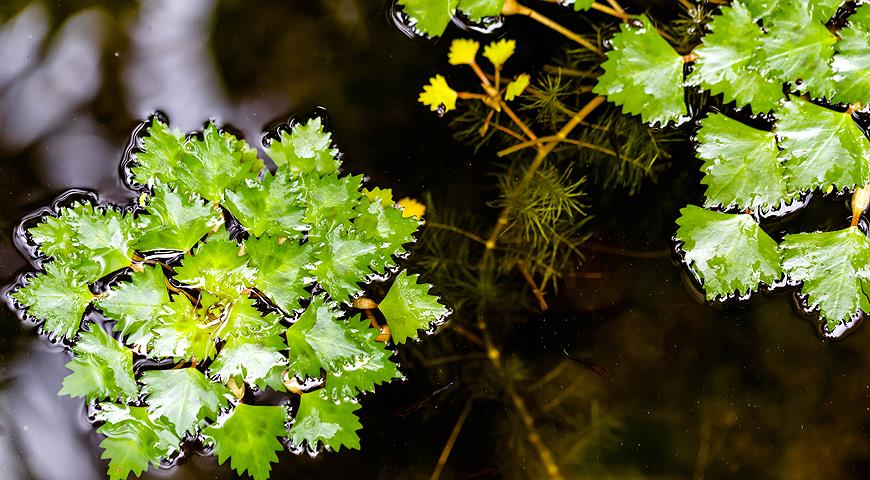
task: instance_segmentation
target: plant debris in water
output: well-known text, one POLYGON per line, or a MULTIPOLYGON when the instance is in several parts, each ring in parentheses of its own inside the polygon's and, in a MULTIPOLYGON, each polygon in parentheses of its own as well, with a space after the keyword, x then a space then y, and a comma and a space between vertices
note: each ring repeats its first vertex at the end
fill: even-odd
POLYGON ((131 183, 143 192, 135 205, 122 207, 79 201, 46 214, 26 230, 44 269, 27 277, 11 295, 17 306, 41 324, 44 334, 70 344, 73 357, 60 393, 94 402, 110 478, 125 479, 180 453, 184 442, 195 438, 213 447, 219 461, 258 480, 267 478, 286 437, 294 448, 359 448, 358 396, 401 376, 386 343, 404 343, 443 321, 449 312, 415 275, 409 275, 395 264, 421 223, 421 209, 396 206, 389 190, 362 188, 362 176, 339 175, 340 155, 318 117, 281 131, 265 148, 277 170, 267 169, 254 148, 211 123, 200 133, 185 137, 155 116, 137 146, 129 171, 131 183), (396 276, 381 305, 363 297, 362 284, 374 277, 396 276), (258 406, 253 392, 267 389, 299 395, 298 401, 258 406), (98 323, 85 319, 90 310, 98 310, 110 322, 98 323), (155 360, 134 370, 134 357, 155 360), (323 387, 313 391, 302 387, 314 379, 323 387))

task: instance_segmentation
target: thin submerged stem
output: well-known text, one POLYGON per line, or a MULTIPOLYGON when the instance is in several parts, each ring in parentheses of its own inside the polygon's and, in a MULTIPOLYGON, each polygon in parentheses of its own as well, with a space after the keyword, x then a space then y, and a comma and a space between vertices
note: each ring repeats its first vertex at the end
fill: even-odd
POLYGON ((507 15, 523 15, 528 17, 557 32, 602 57, 604 53, 596 46, 576 33, 536 11, 524 5, 522 5, 516 0, 505 0, 502 10, 502 14, 507 15))
POLYGON ((435 468, 429 480, 439 480, 444 467, 466 420, 471 411, 473 404, 473 400, 468 400, 460 414, 442 451, 435 468))
POLYGON ((473 233, 452 225, 435 222, 427 221, 427 225, 431 227, 449 231, 459 234, 468 238, 480 244, 485 245, 485 240, 479 236, 473 233))

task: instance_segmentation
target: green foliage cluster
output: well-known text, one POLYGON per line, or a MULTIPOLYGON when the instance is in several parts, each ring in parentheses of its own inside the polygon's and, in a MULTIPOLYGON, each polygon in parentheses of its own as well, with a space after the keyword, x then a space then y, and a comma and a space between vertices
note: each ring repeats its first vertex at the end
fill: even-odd
POLYGON ((71 343, 72 359, 60 394, 81 397, 95 403, 111 479, 136 475, 178 452, 187 439, 198 438, 212 446, 221 464, 229 458, 233 469, 259 480, 267 478, 285 439, 297 447, 359 448, 358 396, 402 375, 372 320, 353 314, 352 302, 363 294, 362 284, 375 276, 395 278, 379 309, 397 343, 404 343, 443 321, 448 312, 421 282, 395 265, 422 222, 395 206, 390 191, 362 189, 362 176, 339 175, 340 155, 318 117, 283 131, 265 149, 277 169, 268 170, 250 145, 210 123, 200 134, 183 136, 155 117, 141 138, 131 167, 132 181, 144 190, 137 204, 123 209, 78 201, 43 216, 26 231, 43 259, 44 271, 30 276, 10 296, 41 325, 45 334, 71 343), (300 395, 297 405, 258 405, 252 392, 266 388, 300 395), (91 311, 99 311, 109 322, 94 322, 91 311))

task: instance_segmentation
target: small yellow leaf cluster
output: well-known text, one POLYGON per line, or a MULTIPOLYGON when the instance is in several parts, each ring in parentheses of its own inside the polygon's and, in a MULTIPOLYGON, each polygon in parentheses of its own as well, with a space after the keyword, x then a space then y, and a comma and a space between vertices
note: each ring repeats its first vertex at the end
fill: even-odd
POLYGON ((511 101, 518 96, 522 94, 529 85, 530 81, 530 75, 525 73, 524 73, 517 76, 515 80, 511 82, 507 85, 504 97, 506 101, 511 101))
POLYGON ((439 111, 442 107, 444 112, 456 109, 457 92, 448 85, 445 78, 441 75, 437 75, 430 79, 430 83, 424 87, 418 98, 419 102, 430 107, 431 111, 439 111))
POLYGON ((497 68, 499 68, 512 56, 515 51, 516 46, 516 42, 513 40, 502 39, 491 43, 485 47, 483 55, 497 68))
POLYGON ((397 202, 398 206, 403 209, 402 216, 405 217, 415 217, 421 220, 426 210, 426 206, 415 199, 408 197, 406 197, 401 199, 397 202))
POLYGON ((475 59, 479 48, 479 42, 469 39, 457 39, 452 42, 448 55, 448 60, 451 65, 458 65, 465 64, 469 65, 475 63, 475 59))

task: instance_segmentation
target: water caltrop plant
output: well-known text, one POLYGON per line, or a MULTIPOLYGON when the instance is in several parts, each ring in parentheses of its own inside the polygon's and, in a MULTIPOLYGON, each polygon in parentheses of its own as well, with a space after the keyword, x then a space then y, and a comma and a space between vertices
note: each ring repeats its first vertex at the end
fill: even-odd
POLYGON ((388 345, 405 343, 442 322, 449 312, 424 285, 397 265, 421 223, 422 211, 411 202, 394 203, 390 190, 362 188, 362 176, 340 175, 340 155, 318 117, 277 130, 264 147, 273 164, 270 168, 247 143, 209 123, 202 132, 183 136, 156 116, 143 129, 127 166, 129 184, 142 192, 135 204, 122 207, 81 200, 58 205, 22 225, 42 271, 26 276, 10 297, 40 325, 43 333, 70 346, 72 359, 60 393, 92 401, 110 478, 119 480, 180 455, 186 442, 201 442, 212 448, 219 461, 258 480, 266 479, 285 442, 297 450, 359 448, 358 396, 401 376, 388 345), (380 304, 363 296, 363 284, 374 278, 393 281, 380 304), (283 401, 258 402, 264 389, 287 393, 283 401))

